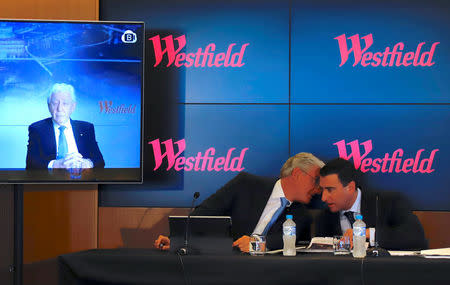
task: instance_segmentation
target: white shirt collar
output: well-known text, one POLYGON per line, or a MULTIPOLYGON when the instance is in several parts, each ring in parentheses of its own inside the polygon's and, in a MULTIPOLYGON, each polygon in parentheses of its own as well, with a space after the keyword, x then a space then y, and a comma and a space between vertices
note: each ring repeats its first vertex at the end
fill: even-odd
POLYGON ((357 197, 351 208, 346 210, 342 210, 340 211, 340 215, 343 216, 345 211, 346 212, 349 211, 361 214, 360 207, 361 209, 361 191, 358 187, 357 189, 357 197))
POLYGON ((281 182, 280 178, 275 184, 271 195, 269 199, 269 200, 274 199, 279 199, 282 197, 286 198, 287 199, 288 201, 288 203, 287 207, 289 207, 292 203, 293 202, 289 200, 285 197, 284 191, 283 191, 281 183, 281 182))
POLYGON ((57 123, 52 119, 53 124, 54 128, 59 130, 60 125, 61 126, 65 126, 67 130, 71 130, 72 128, 70 121, 70 119, 65 122, 66 123, 61 124, 61 125, 57 123))
MULTIPOLYGON (((255 234, 261 234, 264 230, 272 218, 275 212, 280 208, 281 202, 280 198, 286 198, 281 184, 281 180, 278 180, 275 184, 273 188, 272 192, 269 198, 257 224, 253 232, 255 234)), ((288 200, 287 208, 291 205, 292 202, 288 200)))

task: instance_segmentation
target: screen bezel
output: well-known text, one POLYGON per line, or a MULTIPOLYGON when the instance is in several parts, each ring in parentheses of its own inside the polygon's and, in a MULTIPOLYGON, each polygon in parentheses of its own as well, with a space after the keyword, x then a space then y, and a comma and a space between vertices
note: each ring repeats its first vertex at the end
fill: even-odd
POLYGON ((102 176, 95 176, 91 179, 87 180, 67 179, 58 179, 58 177, 67 177, 67 173, 62 173, 62 171, 66 171, 66 169, 56 170, 49 169, 43 170, 33 170, 33 172, 41 172, 44 178, 44 174, 50 179, 35 179, 31 178, 27 179, 9 179, 8 176, 15 173, 19 178, 21 173, 25 177, 33 177, 26 172, 30 171, 26 169, 0 168, 0 184, 143 184, 143 153, 144 119, 144 96, 145 76, 144 72, 145 68, 145 23, 142 21, 101 21, 79 20, 56 20, 34 19, 0 19, 0 23, 11 22, 38 23, 59 23, 82 24, 93 24, 100 25, 105 24, 140 25, 140 34, 142 41, 141 55, 142 61, 140 70, 141 72, 140 117, 140 136, 139 149, 140 153, 139 164, 139 168, 115 168, 93 169, 93 171, 99 174, 106 171, 106 177, 113 177, 113 174, 117 173, 118 174, 127 171, 139 173, 139 179, 125 179, 113 180, 105 178, 106 179, 98 179, 102 176), (59 174, 54 172, 61 172, 59 174))

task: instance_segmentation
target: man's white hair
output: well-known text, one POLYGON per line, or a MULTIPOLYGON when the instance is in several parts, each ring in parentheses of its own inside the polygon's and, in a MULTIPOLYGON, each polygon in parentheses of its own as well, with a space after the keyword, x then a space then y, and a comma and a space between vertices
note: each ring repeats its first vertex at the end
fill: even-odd
POLYGON ((301 152, 289 158, 284 164, 280 171, 280 178, 286 177, 290 175, 291 175, 292 171, 295 167, 297 167, 306 172, 308 172, 312 167, 316 166, 320 168, 321 168, 325 165, 323 161, 319 159, 312 154, 311 153, 301 152))
POLYGON ((72 85, 64 83, 55 83, 52 87, 47 98, 47 102, 49 105, 51 98, 52 94, 59 93, 69 93, 73 102, 76 102, 76 97, 75 93, 74 88, 72 85))

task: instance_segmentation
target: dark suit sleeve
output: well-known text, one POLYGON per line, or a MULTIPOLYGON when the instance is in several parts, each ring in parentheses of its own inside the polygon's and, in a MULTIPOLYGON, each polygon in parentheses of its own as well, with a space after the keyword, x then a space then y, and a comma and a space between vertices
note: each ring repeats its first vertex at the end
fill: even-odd
POLYGON ((231 216, 233 197, 236 190, 240 188, 239 185, 241 180, 246 173, 240 173, 222 187, 215 193, 202 202, 199 206, 196 207, 192 214, 197 216, 201 215, 205 215, 220 216, 220 215, 231 216))
POLYGON ((299 213, 295 215, 294 220, 296 223, 296 238, 297 242, 300 241, 307 241, 311 240, 311 228, 312 218, 309 211, 306 209, 305 209, 299 213))
POLYGON ((27 150, 26 165, 26 169, 44 169, 48 168, 48 164, 53 159, 48 157, 46 158, 44 154, 41 153, 41 146, 40 148, 41 140, 41 136, 37 128, 32 125, 30 125, 28 129, 29 135, 27 150))
POLYGON ((388 249, 392 249, 415 250, 427 248, 427 241, 424 235, 424 231, 417 217, 412 212, 408 201, 402 195, 396 194, 385 197, 385 202, 380 201, 382 206, 380 209, 380 225, 376 227, 376 232, 375 236, 379 243, 380 247, 388 249))
POLYGON ((89 123, 89 128, 88 132, 89 136, 88 149, 89 153, 87 158, 88 158, 93 162, 94 166, 94 168, 104 168, 105 164, 103 157, 98 146, 98 144, 96 140, 94 127, 93 124, 89 123))
POLYGON ((334 214, 329 211, 328 209, 325 209, 320 211, 314 222, 314 236, 319 237, 332 237, 336 235, 340 235, 342 234, 340 229, 339 218, 339 214, 334 213, 334 214))

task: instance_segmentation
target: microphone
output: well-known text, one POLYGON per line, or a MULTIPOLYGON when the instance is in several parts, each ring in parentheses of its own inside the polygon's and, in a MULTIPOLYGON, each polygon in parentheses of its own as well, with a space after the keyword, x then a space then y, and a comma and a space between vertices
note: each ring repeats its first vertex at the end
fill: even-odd
MULTIPOLYGON (((385 249, 379 247, 378 238, 376 232, 375 235, 375 247, 372 248, 367 251, 367 255, 372 257, 385 256, 390 256, 390 253, 385 249)), ((378 227, 379 221, 379 196, 377 192, 376 197, 376 214, 375 229, 379 228, 378 227)))
POLYGON ((185 255, 189 254, 189 248, 188 250, 189 244, 190 229, 189 226, 190 226, 191 214, 192 214, 195 202, 200 196, 200 194, 199 192, 195 192, 193 196, 193 198, 190 210, 188 216, 186 220, 185 236, 184 243, 184 247, 180 248, 177 252, 181 255, 185 255))

